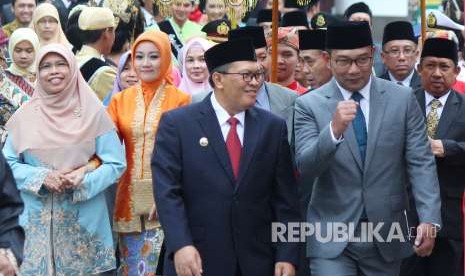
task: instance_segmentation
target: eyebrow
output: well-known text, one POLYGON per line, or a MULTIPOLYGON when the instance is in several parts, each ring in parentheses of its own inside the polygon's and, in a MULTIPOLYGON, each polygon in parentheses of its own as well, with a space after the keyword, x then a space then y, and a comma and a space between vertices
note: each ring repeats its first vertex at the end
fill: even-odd
MULTIPOLYGON (((147 54, 158 54, 161 52, 157 51, 152 51, 147 54)), ((143 54, 146 52, 140 51, 136 51, 136 54, 143 54)))

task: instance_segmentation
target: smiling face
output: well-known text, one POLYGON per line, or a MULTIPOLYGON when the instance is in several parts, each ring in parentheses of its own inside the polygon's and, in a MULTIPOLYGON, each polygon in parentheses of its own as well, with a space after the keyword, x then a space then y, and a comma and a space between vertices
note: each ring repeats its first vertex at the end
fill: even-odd
MULTIPOLYGON (((257 92, 262 82, 262 79, 258 80, 254 78, 247 82, 241 74, 223 74, 215 72, 212 77, 215 85, 215 95, 220 103, 228 112, 231 115, 237 114, 250 108, 255 105, 256 101, 257 92)), ((249 61, 237 61, 229 64, 226 73, 250 73, 254 74, 260 72, 263 78, 263 71, 257 62, 249 61)))
POLYGON ((154 43, 147 41, 143 41, 137 45, 135 52, 134 63, 136 73, 140 80, 146 82, 150 82, 155 81, 158 77, 160 73, 160 68, 161 62, 159 49, 155 45, 154 43))
POLYGON ((68 63, 64 57, 56 53, 47 53, 42 59, 39 64, 39 69, 38 80, 40 84, 44 91, 48 94, 56 94, 62 92, 67 86, 71 79, 71 71, 68 63))
POLYGON ((181 26, 188 20, 189 15, 193 8, 192 2, 189 0, 174 0, 172 4, 172 15, 177 24, 181 26))
POLYGON ((35 54, 34 49, 32 45, 29 41, 24 40, 16 44, 13 50, 13 56, 12 54, 13 61, 16 65, 17 66, 23 69, 25 69, 29 67, 33 62, 35 57, 35 54))
POLYGON ((186 57, 185 63, 187 75, 190 80, 197 83, 202 83, 206 81, 209 75, 205 61, 204 56, 205 51, 199 46, 192 46, 188 51, 186 57))
POLYGON ((205 8, 205 12, 208 17, 208 22, 221 19, 225 16, 226 12, 226 7, 224 1, 220 0, 207 0, 206 3, 205 8))
POLYGON ((13 12, 17 20, 23 25, 27 25, 31 22, 33 14, 33 12, 36 7, 36 5, 35 0, 16 0, 13 7, 12 6, 13 12))
POLYGON ((138 83, 138 80, 137 75, 131 63, 130 58, 128 58, 120 74, 120 81, 123 89, 125 89, 138 83))

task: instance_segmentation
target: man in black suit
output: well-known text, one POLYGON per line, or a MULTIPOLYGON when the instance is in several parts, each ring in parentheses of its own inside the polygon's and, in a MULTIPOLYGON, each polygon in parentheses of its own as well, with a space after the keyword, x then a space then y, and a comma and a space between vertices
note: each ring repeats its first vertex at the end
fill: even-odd
MULTIPOLYGON (((460 70, 457 64, 457 45, 453 41, 441 38, 426 39, 423 49, 420 62, 417 68, 420 75, 423 88, 416 90, 415 94, 426 118, 428 134, 432 151, 435 155, 442 203, 441 210, 443 224, 436 240, 436 244, 430 256, 421 258, 416 256, 405 259, 402 265, 401 275, 422 276, 422 275, 463 276, 463 227, 462 198, 465 182, 465 96, 451 89, 460 70)), ((412 224, 417 223, 416 217, 411 214, 415 212, 415 206, 412 206, 409 215, 412 224)))
POLYGON ((416 63, 419 53, 417 45, 417 39, 415 38, 413 28, 410 22, 402 21, 395 21, 386 25, 384 30, 381 56, 387 71, 379 77, 388 80, 395 82, 400 85, 411 87, 414 91, 421 88, 421 81, 419 76, 414 67, 416 63))
POLYGON ((214 91, 201 102, 165 113, 160 121, 152 161, 154 192, 159 218, 165 234, 166 250, 163 275, 196 275, 211 276, 266 275, 293 276, 298 262, 298 243, 272 242, 272 222, 284 223, 300 221, 297 191, 287 134, 286 122, 281 118, 255 106, 257 91, 264 76, 263 70, 257 63, 252 41, 248 39, 238 39, 216 45, 205 52, 205 59, 211 75, 210 80, 214 91))
POLYGON ((18 218, 23 210, 23 203, 16 185, 11 171, 2 154, 0 154, 0 275, 9 276, 13 276, 17 274, 19 264, 21 263, 23 254, 24 234, 23 230, 18 223, 18 218))

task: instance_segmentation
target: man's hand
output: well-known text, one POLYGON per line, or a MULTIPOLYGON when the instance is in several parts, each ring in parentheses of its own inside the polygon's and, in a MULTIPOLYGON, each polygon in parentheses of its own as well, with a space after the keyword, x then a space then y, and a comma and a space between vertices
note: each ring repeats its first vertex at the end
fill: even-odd
POLYGON ((436 140, 429 138, 429 143, 430 141, 432 151, 435 156, 438 157, 444 157, 445 155, 444 147, 443 144, 441 140, 436 140))
POLYGON ((203 272, 202 269, 202 263, 198 250, 193 246, 185 246, 175 252, 174 259, 175 269, 178 276, 201 276, 203 272))
POLYGON ((431 254, 434 247, 436 234, 437 234, 437 230, 436 228, 433 224, 429 223, 421 223, 417 228, 417 235, 413 247, 417 255, 421 257, 429 256, 431 254))
POLYGON ((6 256, 0 254, 0 274, 1 274, 5 276, 15 276, 15 270, 14 266, 6 256))
POLYGON ((356 116, 357 110, 357 105, 358 105, 355 101, 351 100, 343 101, 338 102, 335 112, 332 119, 332 128, 334 136, 337 140, 341 137, 343 133, 356 116))
POLYGON ((295 274, 295 270, 294 266, 290 263, 286 262, 277 262, 275 265, 275 272, 274 276, 294 276, 295 274))

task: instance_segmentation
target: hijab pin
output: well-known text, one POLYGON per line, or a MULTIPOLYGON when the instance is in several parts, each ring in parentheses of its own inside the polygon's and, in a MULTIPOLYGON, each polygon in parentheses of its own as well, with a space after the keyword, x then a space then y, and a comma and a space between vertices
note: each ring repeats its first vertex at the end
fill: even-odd
POLYGON ((81 117, 81 109, 80 107, 76 107, 73 112, 74 117, 79 118, 77 117, 81 117))

